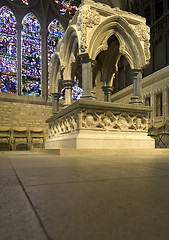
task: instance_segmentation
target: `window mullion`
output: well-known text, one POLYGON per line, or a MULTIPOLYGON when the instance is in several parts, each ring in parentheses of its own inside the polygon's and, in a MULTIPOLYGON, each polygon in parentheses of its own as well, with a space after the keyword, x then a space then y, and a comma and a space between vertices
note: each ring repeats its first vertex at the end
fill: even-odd
POLYGON ((47 41, 47 37, 49 33, 47 29, 41 29, 41 57, 42 61, 41 64, 42 68, 41 66, 42 72, 42 96, 46 101, 48 97, 48 54, 47 41))
POLYGON ((21 76, 22 68, 21 63, 22 65, 21 60, 21 35, 22 25, 21 23, 17 23, 16 25, 17 33, 17 91, 18 95, 21 95, 21 88, 22 90, 21 86, 22 82, 21 84, 21 76))

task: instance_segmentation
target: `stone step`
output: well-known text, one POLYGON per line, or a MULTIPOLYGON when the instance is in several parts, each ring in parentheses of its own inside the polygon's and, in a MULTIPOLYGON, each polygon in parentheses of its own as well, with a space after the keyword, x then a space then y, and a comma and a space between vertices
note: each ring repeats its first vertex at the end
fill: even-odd
POLYGON ((154 149, 108 149, 110 150, 106 149, 32 149, 33 152, 42 152, 47 154, 64 155, 132 155, 168 155, 169 157, 169 149, 161 149, 158 148, 154 149))

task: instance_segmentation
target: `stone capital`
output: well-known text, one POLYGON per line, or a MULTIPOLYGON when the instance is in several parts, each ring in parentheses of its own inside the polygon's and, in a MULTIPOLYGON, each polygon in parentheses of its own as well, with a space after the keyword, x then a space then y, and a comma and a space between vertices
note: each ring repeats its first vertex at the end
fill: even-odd
POLYGON ((54 98, 58 100, 60 98, 61 94, 57 92, 58 93, 53 93, 51 94, 54 98))
POLYGON ((73 80, 64 80, 62 81, 65 88, 69 88, 73 87, 73 83, 74 85, 73 80))
POLYGON ((112 87, 114 86, 102 86, 102 89, 105 94, 112 94, 114 88, 112 87))

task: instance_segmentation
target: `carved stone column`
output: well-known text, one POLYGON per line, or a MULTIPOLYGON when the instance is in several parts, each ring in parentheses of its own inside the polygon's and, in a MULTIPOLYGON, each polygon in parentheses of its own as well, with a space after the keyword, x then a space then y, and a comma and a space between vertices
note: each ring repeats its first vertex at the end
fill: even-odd
POLYGON ((82 82, 83 94, 82 98, 93 99, 95 99, 95 95, 93 90, 92 92, 93 84, 93 68, 92 64, 93 64, 91 59, 89 58, 83 58, 81 59, 82 67, 82 82))
POLYGON ((17 23, 16 25, 17 33, 17 91, 18 95, 21 95, 22 91, 22 78, 21 80, 22 76, 21 78, 22 74, 22 69, 21 65, 22 67, 21 51, 22 47, 21 46, 21 32, 23 27, 21 23, 17 23))
POLYGON ((43 29, 42 27, 41 32, 41 61, 42 77, 42 96, 46 101, 48 97, 48 56, 47 41, 47 37, 49 33, 47 29, 43 29))
POLYGON ((102 86, 102 89, 104 93, 104 101, 107 102, 111 102, 111 96, 113 91, 113 87, 111 86, 102 86))
POLYGON ((52 115, 54 115, 58 113, 59 111, 59 99, 61 95, 60 93, 52 93, 52 115))
POLYGON ((142 73, 141 69, 132 69, 133 83, 133 97, 131 97, 131 101, 130 104, 143 104, 142 99, 142 73))
POLYGON ((73 80, 63 80, 63 84, 65 88, 65 101, 64 105, 67 106, 71 105, 72 101, 72 94, 73 80))

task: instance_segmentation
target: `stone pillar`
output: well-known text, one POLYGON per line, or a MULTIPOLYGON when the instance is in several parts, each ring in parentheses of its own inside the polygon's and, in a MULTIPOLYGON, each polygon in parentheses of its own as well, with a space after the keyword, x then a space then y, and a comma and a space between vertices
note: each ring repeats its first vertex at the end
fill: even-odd
POLYGON ((73 80, 63 80, 63 84, 65 88, 65 101, 64 105, 67 106, 71 105, 72 101, 72 94, 73 80))
POLYGON ((22 66, 21 51, 22 48, 21 43, 21 35, 22 27, 23 27, 21 23, 17 23, 16 25, 17 33, 17 91, 18 95, 21 95, 22 93, 22 66))
POLYGON ((42 79, 42 96, 46 101, 48 97, 48 56, 47 41, 47 37, 49 33, 47 29, 41 29, 41 61, 42 77, 41 75, 42 79))
POLYGON ((83 58, 81 59, 82 67, 82 80, 83 96, 81 98, 91 99, 91 100, 95 99, 95 95, 93 91, 92 92, 93 86, 93 68, 92 64, 93 64, 91 59, 89 58, 83 58))
POLYGON ((107 102, 111 102, 111 96, 113 91, 113 87, 111 86, 102 86, 102 89, 104 93, 104 101, 107 102))
POLYGON ((54 115, 58 113, 59 111, 59 99, 61 95, 60 93, 52 93, 52 115, 54 115))
POLYGON ((143 104, 142 99, 142 73, 141 69, 132 69, 133 83, 133 97, 131 97, 131 101, 130 104, 143 104))

